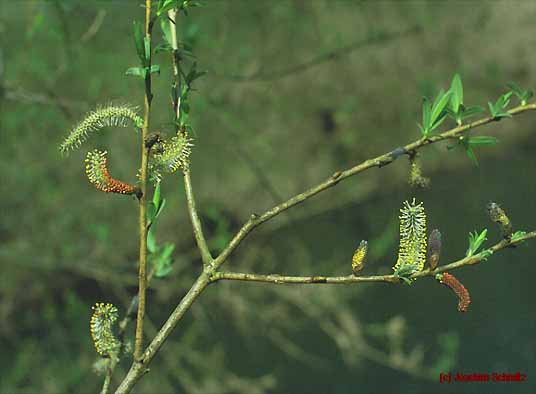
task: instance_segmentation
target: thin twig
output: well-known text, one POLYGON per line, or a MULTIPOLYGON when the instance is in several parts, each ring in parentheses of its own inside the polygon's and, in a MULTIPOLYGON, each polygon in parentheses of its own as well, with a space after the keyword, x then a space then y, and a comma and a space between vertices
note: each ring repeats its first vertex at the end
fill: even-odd
MULTIPOLYGON (((211 278, 211 282, 215 282, 219 280, 231 280, 259 282, 277 284, 345 284, 371 282, 383 282, 394 283, 401 282, 399 278, 393 275, 357 276, 350 275, 346 276, 292 276, 273 274, 263 274, 228 272, 215 272, 211 278)), ((503 240, 494 245, 490 248, 478 254, 461 259, 446 265, 442 265, 434 270, 426 269, 410 276, 410 278, 415 278, 427 276, 432 276, 442 272, 451 271, 469 265, 477 264, 489 258, 490 252, 494 253, 505 248, 514 246, 532 238, 536 238, 536 231, 532 231, 512 241, 503 240)))
MULTIPOLYGON (((138 360, 141 356, 143 348, 143 321, 145 312, 146 296, 146 285, 147 247, 147 220, 146 216, 147 196, 147 181, 148 151, 145 146, 145 142, 150 124, 149 119, 152 98, 151 87, 151 73, 147 72, 145 77, 144 116, 144 122, 141 135, 141 161, 140 182, 141 196, 139 199, 139 230, 140 238, 139 261, 139 273, 138 277, 139 283, 139 288, 138 292, 139 300, 135 338, 134 359, 138 360)), ((152 24, 151 17, 151 0, 146 0, 145 9, 145 35, 150 43, 151 37, 152 24)), ((151 64, 151 57, 149 53, 149 59, 148 70, 150 70, 151 64)))
MULTIPOLYGON (((344 179, 375 167, 383 167, 393 162, 400 156, 399 152, 406 153, 414 151, 424 147, 444 140, 457 138, 461 136, 466 132, 478 127, 498 120, 491 117, 487 117, 465 125, 459 126, 436 135, 421 139, 393 151, 365 161, 358 165, 343 171, 336 172, 325 181, 303 192, 292 197, 286 201, 274 207, 261 215, 252 214, 250 218, 241 228, 233 238, 228 245, 214 261, 214 265, 218 267, 225 262, 228 257, 254 228, 278 215, 282 212, 294 206, 299 204, 321 192, 334 186, 344 179)), ((516 115, 531 110, 536 110, 536 104, 532 104, 522 105, 508 111, 509 114, 516 115)))
MULTIPOLYGON (((184 177, 184 184, 189 215, 193 228, 194 236, 199 249, 204 266, 206 266, 212 262, 212 257, 202 229, 202 225, 197 212, 189 169, 184 169, 183 173, 184 177)), ((170 25, 171 37, 171 46, 173 50, 172 60, 173 74, 173 81, 172 86, 176 91, 175 96, 177 100, 172 103, 175 111, 175 122, 180 118, 180 105, 181 81, 179 73, 179 60, 176 52, 178 49, 178 43, 176 31, 176 9, 168 10, 168 16, 170 25)))

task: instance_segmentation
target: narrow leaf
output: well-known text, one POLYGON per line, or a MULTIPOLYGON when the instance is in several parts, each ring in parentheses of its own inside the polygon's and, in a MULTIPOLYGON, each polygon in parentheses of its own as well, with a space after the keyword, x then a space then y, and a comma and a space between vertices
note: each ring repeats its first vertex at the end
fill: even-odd
POLYGON ((452 110, 456 113, 458 113, 461 104, 463 104, 463 87, 461 79, 459 74, 455 74, 452 80, 450 90, 452 93, 450 102, 452 110))

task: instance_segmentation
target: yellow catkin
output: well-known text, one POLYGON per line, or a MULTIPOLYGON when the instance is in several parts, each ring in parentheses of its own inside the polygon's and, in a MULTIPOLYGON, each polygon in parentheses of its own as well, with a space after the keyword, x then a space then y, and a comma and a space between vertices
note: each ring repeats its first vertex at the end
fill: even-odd
POLYGON ((354 254, 352 260, 352 271, 354 275, 357 275, 359 271, 363 269, 365 262, 368 246, 368 245, 367 241, 363 240, 362 240, 359 245, 354 254))
POLYGON ((422 202, 417 205, 414 198, 412 203, 405 201, 403 207, 400 211, 400 241, 398 259, 393 269, 396 271, 405 266, 415 265, 415 272, 423 270, 426 259, 427 240, 426 237, 426 216, 422 202))

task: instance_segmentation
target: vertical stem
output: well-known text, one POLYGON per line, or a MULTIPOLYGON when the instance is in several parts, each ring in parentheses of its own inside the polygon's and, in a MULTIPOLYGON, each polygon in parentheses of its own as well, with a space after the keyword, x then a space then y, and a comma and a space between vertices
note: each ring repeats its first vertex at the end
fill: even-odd
MULTIPOLYGON (((146 276, 147 254, 147 231, 146 208, 147 198, 146 194, 147 190, 147 175, 148 151, 145 146, 145 141, 148 133, 150 109, 152 99, 151 86, 151 73, 149 72, 151 65, 151 57, 148 53, 148 69, 145 78, 144 117, 144 122, 141 135, 141 169, 140 180, 141 196, 139 200, 139 229, 140 237, 139 260, 139 273, 138 277, 139 281, 139 302, 137 316, 135 339, 134 359, 138 361, 141 356, 143 348, 143 321, 145 313, 146 295, 146 285, 147 281, 146 276)), ((150 43, 152 26, 151 15, 151 0, 146 0, 145 5, 145 36, 150 43)))

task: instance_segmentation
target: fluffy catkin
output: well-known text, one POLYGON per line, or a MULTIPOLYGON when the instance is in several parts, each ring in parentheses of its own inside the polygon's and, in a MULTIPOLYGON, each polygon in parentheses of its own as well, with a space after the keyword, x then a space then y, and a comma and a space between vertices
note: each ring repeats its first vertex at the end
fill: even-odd
POLYGON ((78 147, 87 139, 90 133, 95 132, 105 127, 127 127, 130 121, 137 128, 141 128, 143 124, 143 118, 137 114, 134 107, 127 105, 110 105, 108 106, 99 108, 89 113, 77 126, 72 129, 70 133, 60 145, 60 152, 66 154, 78 147))

